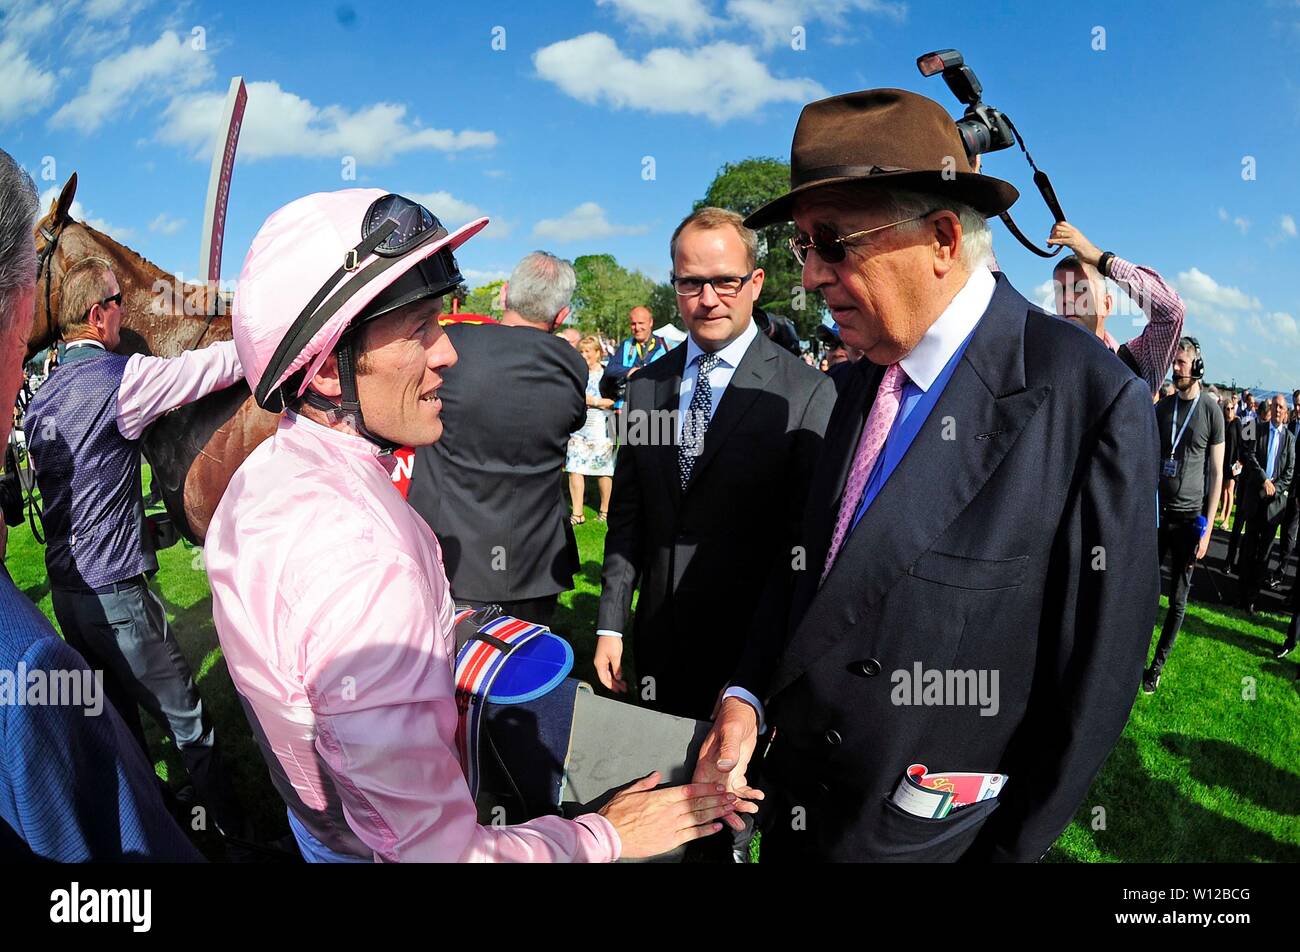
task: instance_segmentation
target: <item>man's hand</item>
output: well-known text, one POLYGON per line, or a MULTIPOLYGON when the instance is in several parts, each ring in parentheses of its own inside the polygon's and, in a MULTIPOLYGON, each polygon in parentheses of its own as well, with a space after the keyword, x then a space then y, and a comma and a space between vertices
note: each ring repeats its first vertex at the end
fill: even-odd
POLYGON ((1094 267, 1098 266, 1102 252, 1086 238, 1081 231, 1067 222, 1058 222, 1053 227, 1047 241, 1047 245, 1065 245, 1084 263, 1094 267))
POLYGON ((1212 531, 1212 527, 1208 527, 1201 537, 1196 551, 1195 560, 1201 560, 1206 556, 1211 539, 1212 531))
POLYGON ((1275 485, 1271 479, 1265 479, 1263 486, 1266 497, 1273 497, 1276 493, 1276 489, 1275 485))
MULTIPOLYGON (((758 714, 751 705, 736 697, 723 698, 712 728, 704 740, 698 755, 693 777, 694 783, 719 783, 738 796, 735 806, 736 813, 755 813, 758 809, 757 801, 763 799, 762 791, 748 786, 745 774, 758 740, 758 714)), ((739 832, 744 826, 743 820, 734 814, 725 816, 723 821, 739 832)))
POLYGON ((597 677, 605 688, 616 693, 627 693, 627 685, 622 675, 621 660, 623 649, 623 639, 619 637, 600 635, 597 640, 594 662, 597 677))
POLYGON ((724 785, 698 783, 656 790, 661 778, 659 772, 653 772, 620 792, 599 811, 615 828, 620 838, 623 858, 643 858, 661 854, 688 842, 720 831, 723 826, 715 820, 731 817, 739 801, 735 795, 725 792, 724 785))

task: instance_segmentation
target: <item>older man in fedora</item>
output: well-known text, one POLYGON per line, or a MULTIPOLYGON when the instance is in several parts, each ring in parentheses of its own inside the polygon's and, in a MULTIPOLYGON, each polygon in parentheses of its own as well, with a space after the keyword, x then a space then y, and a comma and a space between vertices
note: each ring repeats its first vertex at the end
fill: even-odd
POLYGON ((1123 729, 1141 677, 1158 591, 1155 523, 1157 439, 1146 386, 1082 328, 1046 315, 987 267, 992 245, 986 219, 1007 209, 1019 195, 1008 183, 972 172, 953 121, 938 103, 905 91, 878 88, 808 104, 793 136, 790 191, 746 220, 752 228, 793 218, 804 287, 821 291, 846 343, 864 351, 832 414, 803 525, 807 570, 794 572, 790 587, 770 585, 747 650, 700 755, 697 778, 723 777, 749 797, 747 769, 762 727, 775 730, 762 766, 765 860, 1037 861, 1070 821, 1123 729))

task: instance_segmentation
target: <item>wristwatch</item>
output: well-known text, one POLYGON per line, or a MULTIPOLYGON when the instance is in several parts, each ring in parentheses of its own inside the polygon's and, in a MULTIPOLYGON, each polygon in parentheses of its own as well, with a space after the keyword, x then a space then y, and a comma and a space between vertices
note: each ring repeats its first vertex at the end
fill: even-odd
POLYGON ((1098 269, 1103 277, 1108 277, 1108 273, 1110 264, 1115 255, 1110 252, 1105 252, 1099 257, 1098 269))

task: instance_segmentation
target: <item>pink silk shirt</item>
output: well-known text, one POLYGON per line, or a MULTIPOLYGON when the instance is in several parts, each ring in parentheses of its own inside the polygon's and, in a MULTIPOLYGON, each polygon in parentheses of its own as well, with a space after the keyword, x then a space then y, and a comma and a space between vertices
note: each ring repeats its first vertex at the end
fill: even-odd
POLYGON ((595 813, 572 820, 548 816, 515 826, 479 826, 455 745, 453 604, 437 538, 390 481, 391 459, 367 441, 286 412, 272 438, 256 449, 236 472, 213 517, 204 549, 215 622, 232 680, 258 722, 265 755, 276 758, 301 801, 310 811, 339 815, 378 861, 596 862, 617 860, 622 846, 612 824, 595 813))

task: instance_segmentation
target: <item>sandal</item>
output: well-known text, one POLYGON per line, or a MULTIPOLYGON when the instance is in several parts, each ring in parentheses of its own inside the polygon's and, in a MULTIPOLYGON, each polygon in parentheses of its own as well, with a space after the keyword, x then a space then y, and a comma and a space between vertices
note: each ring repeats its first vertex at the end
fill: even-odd
POLYGON ((597 521, 604 523, 607 522, 608 511, 600 511, 597 516, 597 521))
POLYGON ((579 514, 571 514, 569 518, 570 524, 572 526, 580 525, 585 523, 585 515, 579 514))

